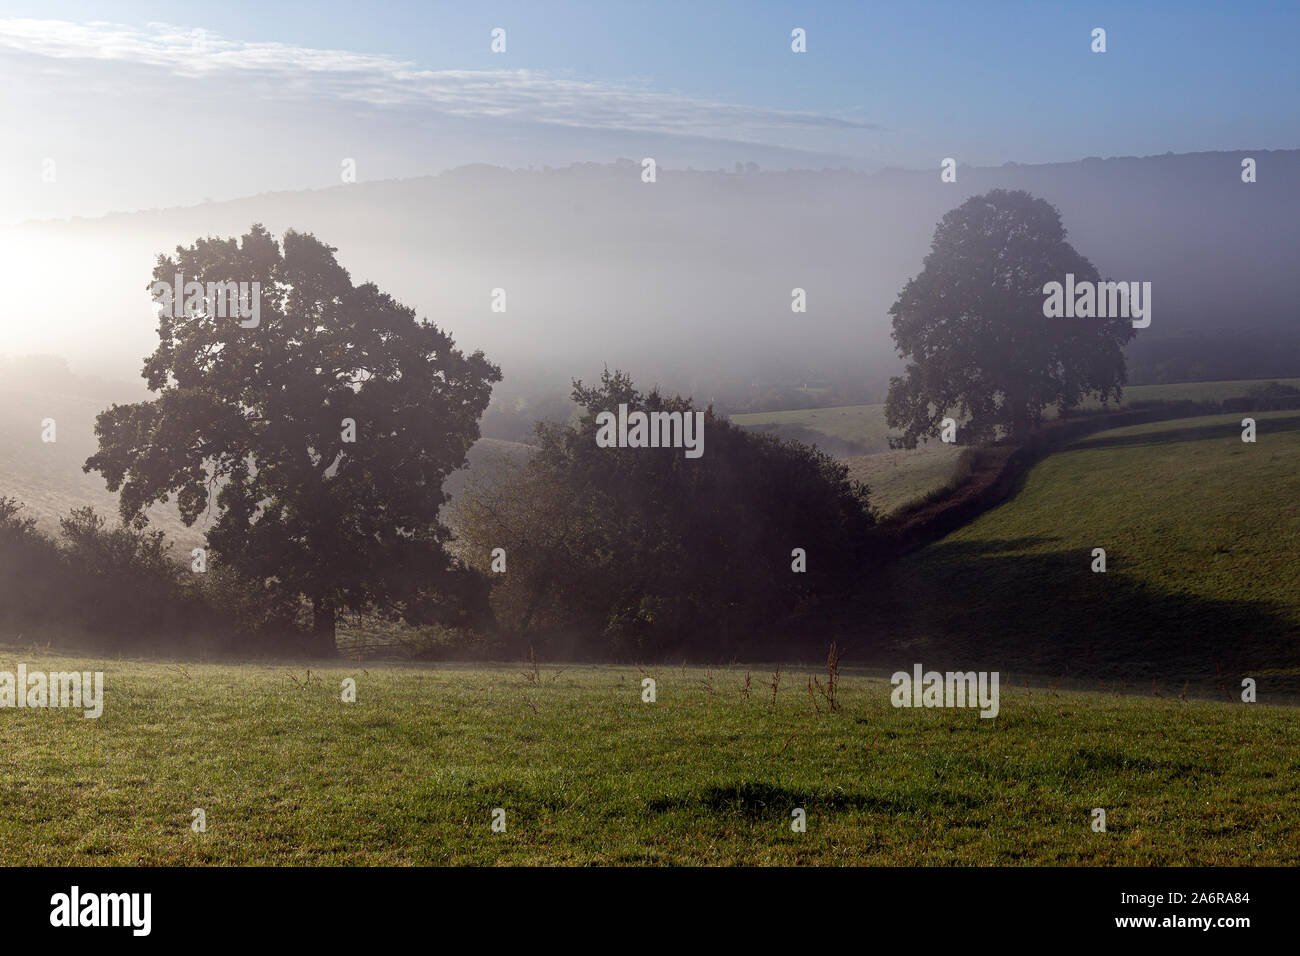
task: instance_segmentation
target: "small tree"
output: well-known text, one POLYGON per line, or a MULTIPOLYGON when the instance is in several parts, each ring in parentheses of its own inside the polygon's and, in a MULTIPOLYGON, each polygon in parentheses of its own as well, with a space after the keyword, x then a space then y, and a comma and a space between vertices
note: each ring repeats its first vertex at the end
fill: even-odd
POLYGON ((154 280, 170 284, 177 273, 199 283, 257 283, 261 320, 251 328, 210 301, 159 314, 159 347, 146 361, 143 373, 157 400, 112 408, 97 417, 98 450, 83 467, 100 471, 119 498, 123 519, 143 527, 147 507, 174 494, 187 525, 215 504, 216 519, 206 538, 216 557, 259 592, 306 598, 312 608, 317 650, 333 654, 338 614, 366 610, 416 623, 431 620, 474 589, 444 549, 450 531, 438 520, 444 477, 464 464, 499 372, 479 351, 466 357, 445 333, 369 283, 355 287, 330 248, 311 236, 288 231, 281 246, 258 224, 240 240, 206 239, 158 260, 154 280))
POLYGON ((1135 334, 1127 318, 1048 319, 1043 316, 1044 285, 1072 273, 1077 281, 1099 281, 1098 271, 1066 241, 1059 213, 1051 204, 1021 191, 996 190, 970 199, 944 216, 937 228, 921 274, 907 282, 890 311, 897 350, 908 362, 904 375, 891 379, 887 405, 887 424, 903 433, 893 444, 913 449, 920 439, 938 436, 944 417, 964 418, 963 435, 969 440, 988 441, 1001 430, 1018 438, 1039 424, 1045 407, 1072 408, 1091 392, 1105 399, 1119 396, 1126 377, 1123 347, 1135 334))
POLYGON ((632 411, 697 413, 689 399, 638 392, 625 374, 605 372, 597 387, 574 383, 573 400, 585 410, 575 425, 539 424, 536 450, 513 476, 462 493, 453 505, 460 545, 494 583, 493 605, 498 621, 520 638, 520 648, 549 639, 577 651, 641 660, 682 652, 720 656, 750 648, 779 632, 786 647, 799 623, 808 623, 860 582, 873 524, 865 485, 849 480, 846 466, 807 446, 744 430, 704 410, 703 457, 686 459, 681 448, 622 448, 597 446, 597 414, 627 404, 632 411), (491 574, 491 552, 505 549, 509 573, 491 574), (807 570, 792 570, 796 547, 807 553, 807 570))

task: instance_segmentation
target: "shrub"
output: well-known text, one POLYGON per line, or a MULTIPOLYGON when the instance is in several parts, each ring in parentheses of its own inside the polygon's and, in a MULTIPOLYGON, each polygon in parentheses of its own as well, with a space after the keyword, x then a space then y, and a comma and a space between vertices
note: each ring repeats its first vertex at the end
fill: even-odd
POLYGON ((847 466, 808 446, 745 430, 704 411, 704 456, 691 460, 674 448, 601 448, 596 445, 597 413, 624 404, 643 411, 696 412, 690 400, 637 392, 624 374, 605 372, 598 388, 574 383, 573 399, 586 411, 575 425, 538 424, 536 452, 507 478, 465 490, 453 507, 462 556, 494 581, 493 608, 503 627, 516 636, 520 650, 534 643, 555 652, 644 659, 685 652, 719 657, 793 627, 816 627, 857 580, 874 525, 864 484, 849 481, 847 466), (506 550, 507 574, 493 574, 491 554, 496 547, 506 550), (794 548, 807 552, 807 572, 792 571, 794 548))

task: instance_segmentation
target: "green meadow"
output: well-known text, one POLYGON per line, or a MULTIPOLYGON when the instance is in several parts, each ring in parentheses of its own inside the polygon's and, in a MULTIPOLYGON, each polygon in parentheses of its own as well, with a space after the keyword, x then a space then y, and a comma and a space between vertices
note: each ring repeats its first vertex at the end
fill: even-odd
POLYGON ((1300 707, 1300 605, 1296 572, 1300 541, 1300 412, 1257 412, 1258 441, 1242 443, 1240 414, 1174 420, 1090 434, 1034 465, 1013 497, 948 537, 870 575, 847 626, 849 657, 875 669, 845 668, 832 709, 822 668, 741 662, 725 668, 490 665, 101 659, 32 644, 34 635, 0 634, 0 670, 103 670, 104 715, 86 720, 78 710, 0 709, 0 864, 166 865, 373 864, 1055 864, 1068 865, 1295 864, 1300 861, 1300 707), (891 706, 888 674, 919 662, 928 670, 997 670, 1003 675, 999 715, 985 720, 976 709, 910 709, 891 706), (1258 703, 1241 702, 1241 677, 1257 683, 1258 703), (1091 830, 1093 808, 1106 810, 1106 833, 1091 830), (806 812, 806 833, 790 829, 794 809, 806 812), (1094 548, 1106 550, 1106 572, 1093 572, 1094 548), (656 701, 642 700, 644 677, 656 680, 656 701), (204 810, 207 832, 192 830, 193 810, 204 810), (341 699, 346 678, 356 681, 356 702, 341 699), (491 828, 497 809, 504 811, 505 832, 491 828))
POLYGON ((894 708, 887 679, 854 673, 841 677, 836 710, 806 688, 812 669, 783 670, 774 697, 771 665, 718 669, 578 667, 432 667, 343 663, 312 669, 300 664, 148 662, 61 657, 11 646, 0 657, 1 668, 104 670, 104 715, 94 720, 68 710, 0 709, 0 863, 72 865, 467 864, 1285 864, 1300 861, 1300 794, 1293 785, 1300 770, 1300 710, 1276 706, 1119 695, 1039 686, 1002 688, 1000 715, 984 720, 976 710, 894 708), (1092 809, 1106 810, 1106 833, 1092 832, 1092 809), (656 702, 641 700, 644 676, 656 679, 656 702), (356 680, 356 702, 342 701, 343 679, 356 680), (796 807, 806 811, 806 833, 790 828, 796 807), (206 833, 192 829, 194 809, 205 811, 206 833), (497 808, 504 810, 504 833, 490 826, 497 808))

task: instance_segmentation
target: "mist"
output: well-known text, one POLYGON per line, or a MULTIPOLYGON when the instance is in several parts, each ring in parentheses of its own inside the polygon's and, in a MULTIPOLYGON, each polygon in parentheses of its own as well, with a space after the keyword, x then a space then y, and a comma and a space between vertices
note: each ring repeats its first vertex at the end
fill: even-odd
POLYGON ((1059 207, 1072 244, 1108 277, 1152 282, 1155 320, 1143 337, 1155 338, 1208 328, 1295 325, 1298 310, 1290 287, 1293 250, 1300 245, 1300 150, 1243 151, 979 168, 958 166, 956 183, 941 183, 939 171, 763 171, 755 164, 716 170, 657 169, 655 182, 644 182, 639 161, 521 170, 475 165, 433 176, 273 194, 170 210, 21 225, 0 230, 11 316, 0 329, 0 354, 51 353, 66 356, 76 372, 118 380, 138 378, 141 359, 157 345, 148 287, 155 257, 205 236, 238 236, 259 221, 281 237, 286 229, 310 232, 334 247, 355 281, 371 281, 503 367, 506 391, 523 383, 559 385, 610 366, 702 399, 769 379, 835 375, 856 380, 875 401, 898 364, 889 335, 889 308, 904 282, 920 270, 937 220, 970 196, 995 187, 1025 189, 1059 207), (1241 156, 1257 162, 1260 180, 1248 186, 1239 181, 1241 156), (792 312, 792 290, 805 290, 807 313, 792 312), (491 309, 496 289, 504 290, 504 312, 491 309))

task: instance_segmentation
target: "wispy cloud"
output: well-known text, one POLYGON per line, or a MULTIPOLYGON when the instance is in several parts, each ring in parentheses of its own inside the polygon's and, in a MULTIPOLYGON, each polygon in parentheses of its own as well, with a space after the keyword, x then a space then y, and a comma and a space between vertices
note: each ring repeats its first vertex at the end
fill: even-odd
POLYGON ((410 109, 464 118, 516 119, 570 127, 685 135, 758 142, 816 131, 876 130, 881 127, 855 119, 807 112, 771 110, 654 90, 643 84, 584 79, 531 70, 430 70, 398 58, 339 50, 314 49, 279 43, 233 41, 207 31, 154 22, 140 28, 104 22, 77 23, 57 20, 0 19, 0 56, 7 52, 64 61, 99 61, 149 69, 171 77, 221 81, 235 87, 246 80, 287 99, 324 97, 380 107, 410 109))

